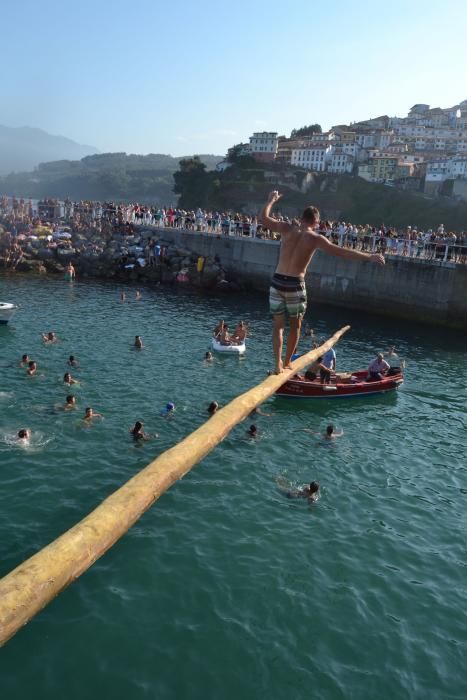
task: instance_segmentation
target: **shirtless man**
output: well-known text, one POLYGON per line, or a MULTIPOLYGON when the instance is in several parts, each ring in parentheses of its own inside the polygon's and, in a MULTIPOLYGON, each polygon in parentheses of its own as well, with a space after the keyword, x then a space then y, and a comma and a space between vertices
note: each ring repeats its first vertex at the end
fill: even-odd
POLYGON ((319 210, 315 207, 306 207, 298 224, 292 224, 280 221, 272 217, 270 213, 273 206, 282 196, 276 191, 272 191, 259 217, 261 223, 270 230, 281 234, 281 245, 278 265, 271 282, 270 295, 270 310, 274 317, 273 334, 273 348, 275 363, 275 372, 278 374, 291 367, 291 360, 299 339, 302 319, 306 309, 306 290, 304 278, 309 264, 316 250, 350 260, 371 261, 383 266, 385 262, 383 255, 363 253, 349 248, 339 247, 329 242, 326 237, 315 232, 315 227, 320 223, 319 210), (290 327, 284 365, 282 361, 282 351, 286 312, 288 313, 290 327))

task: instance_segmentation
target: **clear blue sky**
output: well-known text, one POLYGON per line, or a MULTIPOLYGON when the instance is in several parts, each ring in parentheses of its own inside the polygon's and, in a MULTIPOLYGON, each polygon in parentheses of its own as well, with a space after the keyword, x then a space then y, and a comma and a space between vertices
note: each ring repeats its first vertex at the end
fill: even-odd
POLYGON ((319 121, 324 128, 381 114, 404 115, 416 101, 446 107, 467 98, 467 1, 397 0, 383 3, 345 0, 292 0, 288 2, 189 0, 82 0, 71 3, 66 0, 20 0, 1 10, 2 60, 0 123, 9 126, 33 126, 92 145, 104 151, 223 154, 228 146, 246 139, 253 131, 266 129, 288 134, 292 128, 319 121))

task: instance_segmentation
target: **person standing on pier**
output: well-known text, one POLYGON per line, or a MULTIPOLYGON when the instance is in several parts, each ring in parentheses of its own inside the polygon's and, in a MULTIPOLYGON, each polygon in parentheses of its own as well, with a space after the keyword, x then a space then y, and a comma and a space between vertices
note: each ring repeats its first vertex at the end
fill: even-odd
POLYGON ((272 217, 270 213, 273 206, 282 196, 278 191, 272 191, 258 219, 265 227, 281 235, 281 244, 278 264, 271 281, 269 303, 273 319, 273 347, 276 375, 291 367, 291 360, 299 340, 301 325, 307 303, 305 281, 305 273, 314 254, 317 250, 345 259, 361 261, 370 261, 383 266, 385 262, 383 255, 365 253, 331 244, 326 237, 314 231, 320 221, 319 209, 312 206, 305 208, 299 223, 288 223, 272 217), (286 312, 289 317, 289 332, 284 363, 282 359, 283 336, 286 312))

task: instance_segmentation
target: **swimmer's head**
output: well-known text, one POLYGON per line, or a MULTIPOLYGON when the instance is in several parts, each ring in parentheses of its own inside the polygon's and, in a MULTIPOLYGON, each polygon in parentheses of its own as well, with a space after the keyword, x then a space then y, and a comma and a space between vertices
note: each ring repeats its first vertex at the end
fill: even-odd
POLYGON ((22 357, 22 362, 29 362, 29 358, 28 354, 23 354, 22 357))
POLYGON ((316 493, 318 492, 320 487, 319 482, 315 481, 314 481, 309 484, 309 492, 312 493, 316 493))
POLYGON ((70 382, 71 378, 70 372, 69 374, 68 372, 64 374, 63 381, 67 383, 70 382))
POLYGON ((47 333, 47 337, 49 340, 53 340, 55 337, 55 336, 54 332, 51 331, 47 333))
POLYGON ((208 360, 212 359, 212 357, 213 357, 211 352, 209 351, 208 350, 205 354, 205 359, 208 360))
POLYGON ((75 361, 75 357, 72 355, 70 355, 69 358, 69 362, 71 363, 75 361))
POLYGON ((248 433, 252 436, 256 436, 257 432, 257 428, 256 425, 251 425, 248 431, 248 433))
POLYGON ((72 395, 67 395, 66 398, 66 404, 69 405, 74 405, 76 402, 76 400, 74 396, 72 395))
POLYGON ((212 401, 209 405, 207 411, 208 409, 208 413, 213 414, 218 410, 219 406, 219 405, 217 401, 212 401))
POLYGON ((28 439, 30 435, 29 431, 26 429, 20 429, 18 433, 18 439, 28 439))
POLYGON ((166 405, 165 410, 168 412, 170 412, 174 410, 175 408, 175 404, 172 402, 168 402, 166 405))
POLYGON ((334 430, 334 426, 331 424, 326 427, 326 435, 331 436, 333 434, 334 430))
POLYGON ((93 415, 93 411, 92 407, 87 407, 85 410, 85 416, 87 417, 91 417, 93 415))
POLYGON ((133 433, 136 433, 142 430, 143 426, 143 423, 140 421, 136 421, 134 426, 132 430, 133 433))

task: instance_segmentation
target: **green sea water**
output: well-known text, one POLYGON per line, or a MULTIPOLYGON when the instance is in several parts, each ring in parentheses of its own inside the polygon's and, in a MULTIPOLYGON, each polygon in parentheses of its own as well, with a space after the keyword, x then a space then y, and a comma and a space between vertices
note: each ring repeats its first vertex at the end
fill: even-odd
MULTIPOLYGON (((314 698, 326 700, 467 699, 467 582, 466 336, 455 332, 311 305, 307 319, 322 339, 350 321, 352 329, 337 346, 338 369, 353 370, 366 366, 376 351, 394 344, 407 361, 406 383, 396 394, 365 399, 313 401, 270 400, 262 409, 272 415, 258 417, 259 439, 246 437, 247 422, 235 428, 222 444, 156 503, 120 542, 0 650, 0 693, 2 699, 89 698, 233 700, 314 698), (285 497, 276 480, 294 485, 319 479, 322 497, 314 506, 285 497), (331 445, 302 428, 321 431, 333 421, 345 434, 331 445)), ((0 576, 6 573, 79 520, 153 458, 204 422, 209 401, 223 403, 259 382, 271 367, 270 328, 266 295, 206 296, 160 287, 142 290, 143 300, 135 301, 135 288, 92 282, 68 284, 60 280, 0 276, 0 299, 22 305, 13 322, 0 331, 0 576), (218 356, 212 366, 203 363, 213 325, 222 317, 232 325, 242 317, 253 329, 244 359, 218 356), (62 382, 70 353, 79 360, 76 412, 59 410, 67 395, 62 382), (127 432, 136 420, 145 420, 145 430, 160 437, 137 447, 127 432), (30 379, 18 365, 23 352, 38 361, 39 375, 30 379), (12 437, 22 427, 32 428, 31 446, 20 448, 12 437), (80 419, 88 405, 105 417, 86 429, 80 419), (46 348, 40 334, 53 329, 61 342, 46 348), (159 414, 169 400, 176 404, 176 414, 169 420, 159 414), (141 352, 130 348, 137 333, 146 346, 141 352), (118 301, 121 290, 127 291, 128 303, 118 301)))

